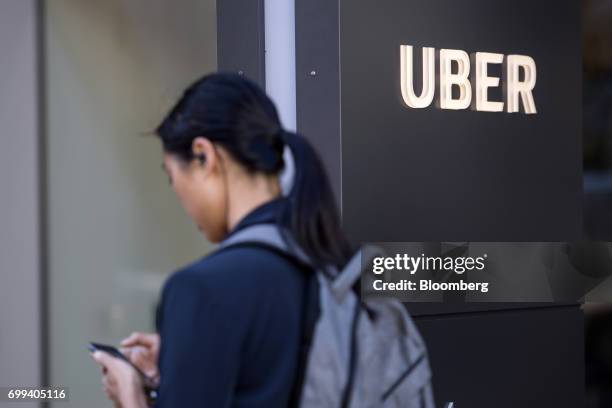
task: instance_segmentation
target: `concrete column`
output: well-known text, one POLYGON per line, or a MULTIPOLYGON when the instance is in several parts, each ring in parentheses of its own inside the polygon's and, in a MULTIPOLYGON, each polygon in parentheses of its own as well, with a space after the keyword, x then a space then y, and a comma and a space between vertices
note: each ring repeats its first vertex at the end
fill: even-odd
MULTIPOLYGON (((0 4, 0 54, 2 58, 0 65, 0 121, 2 125, 0 140, 0 386, 38 386, 41 380, 41 310, 40 271, 41 265, 40 242, 40 191, 39 168, 41 161, 39 145, 38 36, 37 2, 33 0, 2 0, 0 4)), ((6 403, 6 407, 39 407, 38 403, 6 403)))

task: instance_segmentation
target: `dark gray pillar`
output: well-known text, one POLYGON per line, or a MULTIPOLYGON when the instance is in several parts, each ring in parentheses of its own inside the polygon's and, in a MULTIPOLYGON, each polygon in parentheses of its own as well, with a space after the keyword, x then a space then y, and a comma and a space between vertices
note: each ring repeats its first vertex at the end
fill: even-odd
POLYGON ((243 1, 239 0, 217 0, 217 52, 218 70, 240 72, 265 87, 265 73, 264 0, 243 1))
POLYGON ((298 131, 310 140, 316 147, 326 167, 338 201, 341 202, 341 159, 339 66, 340 62, 338 29, 339 5, 337 1, 299 1, 295 1, 296 70, 296 111, 298 131))

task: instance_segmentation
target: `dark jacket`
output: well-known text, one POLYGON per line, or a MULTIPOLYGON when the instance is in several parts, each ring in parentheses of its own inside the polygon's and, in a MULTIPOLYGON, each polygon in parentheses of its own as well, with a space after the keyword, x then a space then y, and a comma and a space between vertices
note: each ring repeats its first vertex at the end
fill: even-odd
MULTIPOLYGON (((161 379, 157 407, 164 408, 214 407, 271 408, 287 406, 297 370, 301 323, 301 308, 306 274, 294 264, 279 255, 261 248, 239 247, 216 252, 175 272, 164 285, 157 320, 161 341, 159 364, 161 379)), ((258 207, 244 218, 231 233, 256 223, 274 223, 284 199, 278 199, 258 207)))

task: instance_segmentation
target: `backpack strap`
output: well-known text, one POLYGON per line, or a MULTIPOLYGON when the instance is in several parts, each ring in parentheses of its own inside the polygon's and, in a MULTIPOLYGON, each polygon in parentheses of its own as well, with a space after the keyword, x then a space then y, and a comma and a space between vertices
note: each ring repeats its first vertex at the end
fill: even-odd
POLYGON ((273 248, 297 259, 306 264, 311 264, 307 256, 288 235, 283 234, 278 226, 274 224, 257 224, 238 231, 234 233, 219 244, 219 249, 245 242, 267 244, 268 249, 273 248))
POLYGON ((342 299, 353 287, 362 274, 363 269, 371 262, 373 258, 385 254, 380 248, 373 246, 366 246, 353 255, 353 256, 340 273, 334 280, 331 286, 331 290, 337 298, 342 299))
POLYGON ((299 407, 303 385, 306 374, 308 359, 316 324, 320 315, 318 279, 314 269, 302 252, 302 257, 296 255, 293 251, 296 246, 290 249, 281 234, 277 226, 269 224, 260 224, 238 231, 220 244, 218 251, 239 247, 258 248, 265 250, 285 259, 304 272, 304 288, 301 311, 301 334, 296 375, 289 398, 289 407, 299 407))

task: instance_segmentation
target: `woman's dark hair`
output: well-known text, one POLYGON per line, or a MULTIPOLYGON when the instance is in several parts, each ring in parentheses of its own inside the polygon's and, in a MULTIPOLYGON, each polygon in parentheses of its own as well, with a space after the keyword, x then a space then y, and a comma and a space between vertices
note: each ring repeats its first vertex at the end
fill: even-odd
POLYGON ((230 73, 216 73, 205 76, 187 88, 181 98, 156 130, 165 151, 187 161, 193 159, 192 142, 197 137, 206 137, 212 142, 221 146, 250 173, 279 174, 284 167, 283 150, 286 144, 291 150, 295 163, 295 174, 292 187, 283 212, 279 217, 279 222, 289 229, 293 238, 300 247, 318 266, 327 265, 342 266, 351 254, 350 245, 342 230, 338 210, 329 181, 320 159, 308 141, 300 135, 285 131, 280 123, 277 111, 273 103, 261 88, 251 81, 239 75, 230 73))

